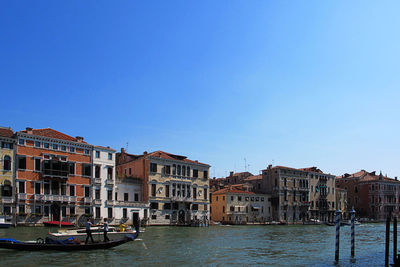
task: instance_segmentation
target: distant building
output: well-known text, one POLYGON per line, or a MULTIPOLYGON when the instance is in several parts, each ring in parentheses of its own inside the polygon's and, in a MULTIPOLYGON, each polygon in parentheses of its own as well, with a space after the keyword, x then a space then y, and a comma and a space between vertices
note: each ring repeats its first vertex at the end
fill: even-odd
POLYGON ((14 131, 10 128, 0 127, 0 160, 0 170, 1 200, 1 211, 0 209, 1 214, 10 215, 13 213, 14 208, 15 190, 14 191, 15 185, 14 186, 15 176, 15 145, 16 141, 14 137, 14 131))
POLYGON ((141 155, 128 154, 123 149, 117 156, 117 170, 118 176, 125 175, 130 175, 140 180, 143 184, 143 200, 150 203, 150 210, 148 215, 146 210, 144 216, 147 219, 149 224, 156 225, 176 225, 174 224, 186 225, 198 220, 203 221, 208 221, 209 217, 209 165, 188 159, 184 156, 158 151, 150 153, 145 152, 141 155))
POLYGON ((262 194, 256 194, 252 192, 237 189, 231 186, 225 188, 212 193, 211 210, 211 221, 233 224, 260 223, 272 220, 271 219, 270 214, 271 208, 268 199, 268 195, 262 194))
POLYGON ((379 220, 385 220, 387 216, 395 215, 399 216, 399 209, 398 204, 400 201, 400 181, 382 175, 381 172, 378 176, 375 171, 373 172, 369 172, 362 170, 353 174, 346 174, 336 180, 336 186, 347 190, 347 209, 349 210, 354 207, 357 217, 366 217, 379 220))
POLYGON ((337 210, 341 211, 344 216, 344 218, 347 218, 349 214, 348 212, 347 203, 347 191, 348 190, 337 187, 336 188, 336 210, 337 210))
POLYGON ((224 188, 225 186, 229 185, 240 184, 244 183, 246 178, 253 176, 250 172, 243 172, 235 173, 231 171, 229 176, 222 178, 216 178, 210 179, 210 191, 213 192, 224 188))
POLYGON ((313 218, 323 220, 333 220, 335 207, 334 182, 335 176, 323 173, 315 167, 298 169, 281 166, 275 166, 269 165, 268 168, 262 171, 262 186, 264 193, 271 194, 272 216, 273 220, 287 221, 290 222, 305 221, 313 218))

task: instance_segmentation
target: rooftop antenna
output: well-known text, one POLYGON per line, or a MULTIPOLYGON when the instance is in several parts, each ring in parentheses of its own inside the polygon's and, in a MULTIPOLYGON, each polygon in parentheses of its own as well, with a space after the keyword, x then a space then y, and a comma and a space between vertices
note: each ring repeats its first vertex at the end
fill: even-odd
POLYGON ((126 145, 126 149, 125 149, 127 153, 128 151, 129 142, 127 142, 126 145))
POLYGON ((247 170, 247 165, 246 158, 244 158, 245 168, 245 173, 247 170))

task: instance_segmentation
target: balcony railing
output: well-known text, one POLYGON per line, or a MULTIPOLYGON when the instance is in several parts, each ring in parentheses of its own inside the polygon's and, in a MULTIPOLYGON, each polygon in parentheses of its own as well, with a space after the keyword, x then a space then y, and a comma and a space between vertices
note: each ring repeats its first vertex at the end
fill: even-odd
POLYGON ((37 201, 43 201, 44 196, 43 195, 35 194, 34 196, 34 200, 37 201))
POLYGON ((101 205, 101 201, 102 203, 101 199, 94 199, 93 202, 94 205, 101 205))
POLYGON ((27 198, 27 194, 25 193, 18 193, 18 199, 21 200, 26 200, 27 198))
POLYGON ((1 198, 2 202, 2 203, 7 204, 15 203, 14 202, 14 198, 12 197, 3 197, 1 198))
POLYGON ((126 201, 115 201, 115 205, 117 205, 129 207, 142 207, 143 205, 144 204, 140 202, 126 201))
POLYGON ((106 181, 106 185, 114 185, 114 180, 108 179, 106 181))
POLYGON ((106 205, 109 206, 113 206, 114 205, 114 201, 112 200, 106 200, 106 205))
POLYGON ((53 195, 53 201, 62 201, 62 196, 60 195, 53 195))
POLYGON ((97 184, 101 184, 101 178, 94 178, 94 183, 97 184))
POLYGON ((178 201, 187 202, 191 202, 195 200, 191 197, 176 196, 172 196, 171 199, 173 201, 178 201))
POLYGON ((69 172, 69 171, 58 170, 48 169, 44 169, 42 172, 43 176, 59 177, 62 178, 68 178, 69 172))
POLYGON ((69 199, 70 202, 76 202, 76 196, 70 196, 69 199))
POLYGON ((84 203, 90 203, 91 202, 90 197, 84 197, 83 200, 84 203))

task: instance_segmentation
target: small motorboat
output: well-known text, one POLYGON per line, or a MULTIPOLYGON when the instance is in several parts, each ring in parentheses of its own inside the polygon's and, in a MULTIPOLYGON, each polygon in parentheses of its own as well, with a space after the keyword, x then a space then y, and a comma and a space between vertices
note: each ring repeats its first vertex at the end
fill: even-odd
POLYGON ((6 216, 0 216, 0 228, 8 228, 12 226, 12 223, 11 222, 7 222, 6 218, 4 217, 6 216))
MULTIPOLYGON (((47 237, 57 240, 63 240, 72 237, 81 241, 85 241, 86 237, 86 228, 76 228, 74 229, 61 229, 53 233, 49 232, 47 237)), ((124 227, 116 228, 118 227, 109 227, 107 235, 110 240, 117 240, 123 238, 127 234, 133 234, 136 232, 130 228, 124 227)), ((93 235, 94 240, 102 240, 104 233, 103 227, 94 226, 96 227, 91 227, 92 237, 93 235)), ((144 230, 140 230, 140 232, 144 232, 144 230)))
POLYGON ((320 220, 316 219, 311 219, 308 221, 304 221, 303 224, 306 225, 320 225, 322 224, 320 220))
POLYGON ((46 250, 67 251, 93 250, 98 249, 106 249, 118 246, 128 242, 133 241, 139 236, 139 231, 134 234, 125 234, 125 237, 121 239, 104 242, 92 243, 85 244, 80 242, 76 239, 70 238, 61 241, 52 239, 48 237, 44 240, 42 238, 38 238, 36 242, 34 241, 28 241, 24 242, 13 239, 0 239, 0 248, 11 249, 25 251, 42 251, 46 250))
POLYGON ((335 226, 335 223, 333 222, 324 222, 325 225, 330 226, 335 226))
POLYGON ((46 221, 42 223, 46 226, 54 226, 69 227, 73 226, 75 225, 69 222, 63 222, 62 220, 61 224, 59 221, 46 221))

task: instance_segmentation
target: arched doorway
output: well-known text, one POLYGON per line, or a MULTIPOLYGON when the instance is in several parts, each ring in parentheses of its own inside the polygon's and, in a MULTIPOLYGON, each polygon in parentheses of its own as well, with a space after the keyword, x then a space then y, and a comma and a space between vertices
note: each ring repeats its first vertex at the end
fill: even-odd
POLYGON ((53 203, 50 207, 52 220, 55 221, 59 221, 60 219, 60 205, 56 203, 53 203))
POLYGON ((181 209, 180 211, 179 209, 178 216, 178 220, 179 224, 184 224, 185 222, 185 211, 181 209))

